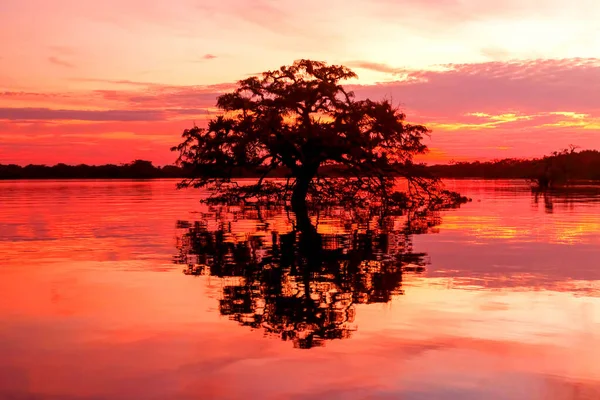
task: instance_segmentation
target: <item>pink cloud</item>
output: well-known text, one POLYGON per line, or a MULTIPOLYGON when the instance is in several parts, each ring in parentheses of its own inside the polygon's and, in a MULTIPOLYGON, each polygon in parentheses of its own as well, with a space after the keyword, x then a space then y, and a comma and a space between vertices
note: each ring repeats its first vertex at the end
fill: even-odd
POLYGON ((32 98, 38 98, 42 97, 47 98, 56 96, 60 96, 62 94, 39 93, 34 92, 16 91, 4 91, 0 93, 0 100, 8 99, 29 100, 32 98))
POLYGON ((48 61, 53 64, 56 65, 67 68, 75 68, 75 65, 71 63, 60 58, 54 56, 50 56, 49 58, 48 56, 48 61))
POLYGON ((400 72, 402 72, 402 68, 396 68, 383 63, 378 63, 366 61, 350 61, 345 63, 344 63, 347 67, 361 69, 369 70, 377 72, 386 73, 394 75, 400 72))
POLYGON ((106 100, 124 103, 132 107, 141 108, 180 107, 183 108, 210 108, 215 106, 217 97, 221 94, 233 90, 237 85, 233 83, 224 83, 224 84, 201 86, 150 86, 141 90, 98 90, 94 93, 106 100))
MULTIPOLYGON (((564 4, 561 0, 538 0, 534 1, 512 0, 506 0, 493 2, 476 0, 411 0, 400 2, 393 0, 372 0, 377 15, 382 18, 405 22, 412 24, 420 23, 425 19, 436 24, 430 24, 426 27, 433 30, 446 29, 450 26, 459 26, 470 22, 491 19, 517 19, 525 17, 529 17, 533 14, 546 16, 555 15, 560 15, 561 10, 565 11, 564 4)), ((581 7, 576 10, 567 10, 577 16, 586 16, 585 7, 581 7)))
POLYGON ((525 113, 544 111, 577 110, 600 110, 600 78, 600 59, 564 59, 562 60, 538 60, 518 62, 494 62, 475 64, 458 64, 442 66, 442 70, 402 70, 409 76, 407 80, 353 87, 359 96, 375 98, 390 97, 397 99, 407 108, 428 115, 459 115, 475 111, 496 113, 500 110, 517 110, 525 113))
POLYGON ((265 29, 272 29, 280 33, 288 31, 295 28, 290 25, 290 14, 276 2, 271 2, 267 0, 255 0, 249 3, 226 0, 219 3, 202 2, 198 4, 197 8, 202 11, 211 15, 224 14, 234 15, 241 20, 255 24, 265 29), (229 5, 229 7, 223 7, 223 5, 229 5))
POLYGON ((119 85, 125 85, 143 87, 159 87, 168 86, 163 84, 154 82, 136 81, 129 80, 123 79, 111 79, 89 78, 71 78, 68 80, 75 82, 84 82, 104 84, 119 85))
POLYGON ((43 92, 21 91, 8 91, 0 92, 0 106, 16 107, 25 103, 30 107, 34 105, 38 108, 52 108, 65 107, 78 109, 82 107, 93 108, 126 109, 154 109, 159 110, 169 108, 187 109, 192 108, 211 108, 215 106, 217 97, 221 94, 232 90, 236 87, 236 83, 226 83, 210 85, 179 86, 148 82, 142 82, 126 80, 88 79, 79 78, 76 80, 93 83, 97 83, 101 86, 113 85, 112 89, 101 89, 76 92, 43 92))
POLYGON ((46 121, 153 121, 164 120, 169 117, 181 115, 201 115, 207 112, 201 109, 173 109, 151 110, 146 109, 140 110, 73 110, 59 109, 37 108, 0 108, 0 120, 21 121, 41 120, 46 121))
POLYGON ((66 46, 54 45, 49 48, 54 52, 61 55, 66 56, 70 56, 76 54, 76 50, 70 46, 66 46))
MULTIPOLYGON (((540 156, 574 143, 584 148, 600 148, 600 83, 600 59, 559 59, 555 60, 541 60, 445 65, 433 70, 402 70, 390 66, 362 63, 361 67, 406 77, 402 80, 371 85, 358 85, 352 87, 360 98, 388 98, 399 104, 407 113, 410 120, 430 126, 434 130, 429 145, 445 155, 458 158, 488 158, 540 156)), ((435 153, 432 158, 441 158, 435 153)))

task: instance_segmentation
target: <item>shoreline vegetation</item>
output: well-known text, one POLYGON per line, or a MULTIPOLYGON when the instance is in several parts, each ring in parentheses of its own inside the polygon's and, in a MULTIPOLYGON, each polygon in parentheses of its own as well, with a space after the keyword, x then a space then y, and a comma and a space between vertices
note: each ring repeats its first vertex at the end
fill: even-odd
MULTIPOLYGON (((523 179, 532 181, 534 185, 540 188, 549 188, 562 186, 573 181, 600 181, 600 152, 595 150, 576 151, 572 148, 542 158, 530 159, 505 159, 482 162, 459 162, 443 165, 422 166, 423 175, 429 174, 441 178, 523 179)), ((154 166, 151 161, 136 160, 126 164, 87 165, 83 164, 75 165, 57 164, 53 166, 35 165, 20 166, 15 164, 0 164, 0 180, 59 179, 145 179, 188 178, 192 172, 176 165, 154 166)), ((345 176, 343 168, 335 165, 324 165, 319 172, 329 176, 345 176)), ((233 175, 237 178, 249 178, 260 177, 260 174, 241 169, 233 175)), ((288 173, 284 167, 269 174, 274 178, 285 177, 288 173)))

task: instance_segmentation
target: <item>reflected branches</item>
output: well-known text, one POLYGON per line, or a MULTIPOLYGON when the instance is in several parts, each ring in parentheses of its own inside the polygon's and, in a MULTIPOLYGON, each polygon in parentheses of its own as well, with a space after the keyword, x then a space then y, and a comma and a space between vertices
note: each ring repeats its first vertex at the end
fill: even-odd
POLYGON ((412 250, 412 234, 425 233, 440 222, 437 212, 407 213, 403 217, 382 218, 338 208, 325 210, 315 219, 321 221, 313 230, 301 231, 290 221, 290 230, 277 226, 272 217, 279 215, 276 210, 264 210, 257 207, 240 207, 235 209, 213 208, 211 217, 192 223, 180 222, 176 262, 186 266, 184 273, 191 275, 210 275, 225 279, 218 308, 221 314, 238 323, 290 341, 298 348, 310 348, 323 345, 327 340, 347 338, 358 328, 354 322, 357 304, 387 303, 395 296, 403 294, 402 284, 405 273, 423 273, 426 263, 426 255, 412 250), (254 224, 253 231, 247 229, 251 220, 254 224))

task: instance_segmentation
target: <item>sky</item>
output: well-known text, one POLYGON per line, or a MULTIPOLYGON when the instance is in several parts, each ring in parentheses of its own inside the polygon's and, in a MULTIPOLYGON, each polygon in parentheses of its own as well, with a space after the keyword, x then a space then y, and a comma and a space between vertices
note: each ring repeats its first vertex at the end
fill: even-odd
POLYGON ((124 163, 141 157, 162 166, 173 162, 177 156, 168 149, 179 142, 183 130, 217 115, 216 97, 233 89, 238 80, 305 58, 346 65, 356 72, 359 78, 348 83, 360 98, 391 99, 401 107, 411 122, 426 124, 433 131, 427 142, 431 152, 422 159, 430 164, 514 157, 537 157, 573 145, 586 149, 600 149, 600 23, 600 3, 596 0, 328 0, 218 0, 4 0, 0 2, 0 163, 89 163, 124 163))

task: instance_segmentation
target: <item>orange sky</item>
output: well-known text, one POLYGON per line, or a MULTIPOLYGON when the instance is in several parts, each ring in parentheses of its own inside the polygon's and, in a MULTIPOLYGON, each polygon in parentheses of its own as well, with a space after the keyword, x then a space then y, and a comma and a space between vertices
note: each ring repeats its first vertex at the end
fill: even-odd
POLYGON ((410 120, 432 127, 430 162, 447 162, 451 160, 539 156, 574 143, 584 148, 600 148, 600 7, 598 0, 509 0, 492 2, 477 0, 335 0, 331 1, 153 0, 53 0, 3 0, 0 9, 0 163, 119 163, 142 157, 163 165, 175 160, 168 147, 177 144, 182 130, 215 114, 215 98, 244 77, 304 58, 344 64, 360 74, 354 89, 359 97, 390 98, 403 106, 410 120))

